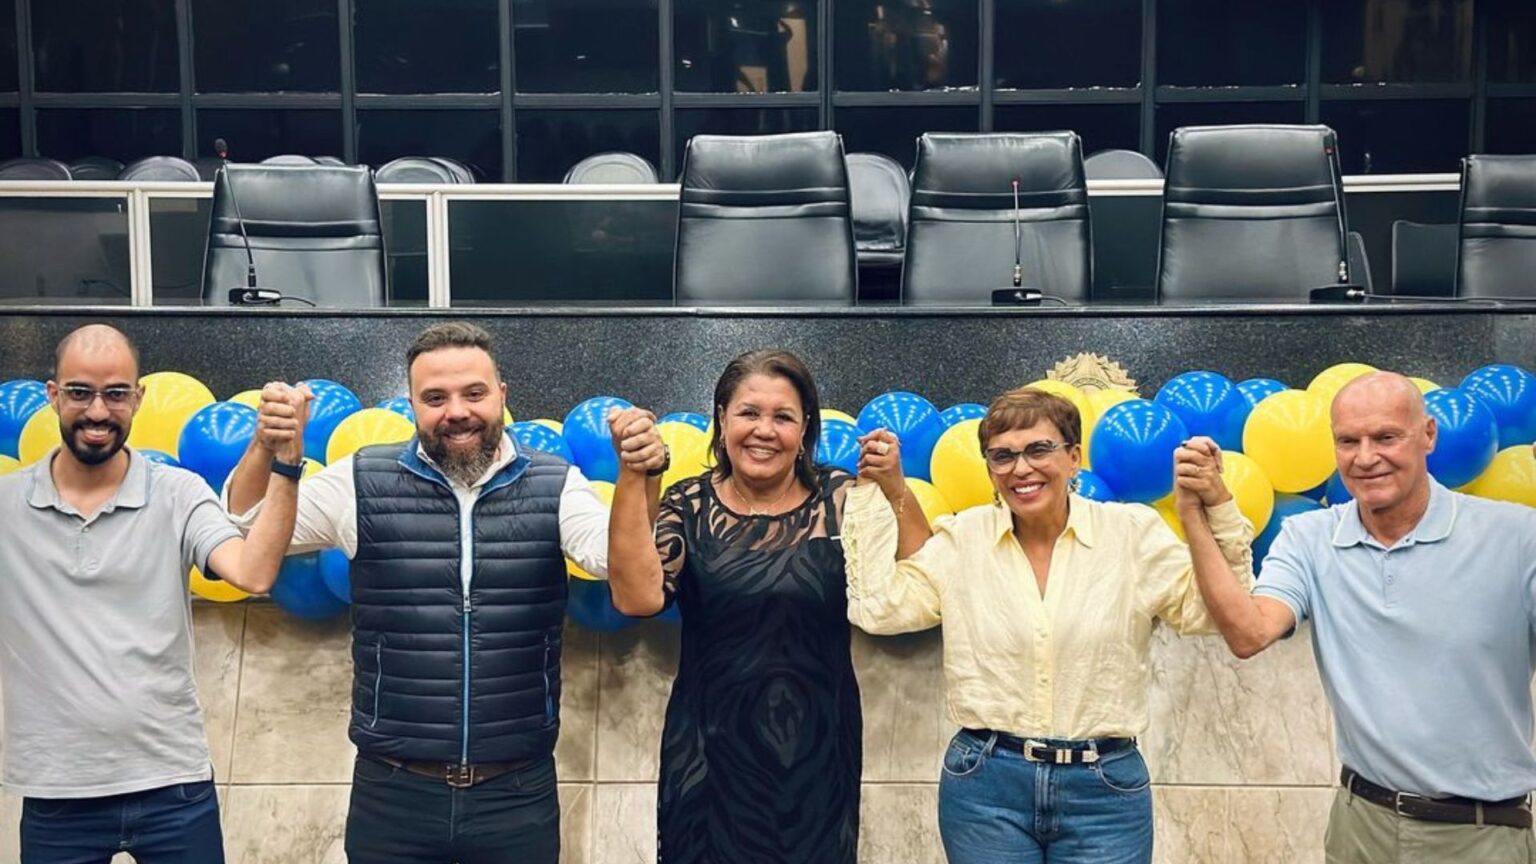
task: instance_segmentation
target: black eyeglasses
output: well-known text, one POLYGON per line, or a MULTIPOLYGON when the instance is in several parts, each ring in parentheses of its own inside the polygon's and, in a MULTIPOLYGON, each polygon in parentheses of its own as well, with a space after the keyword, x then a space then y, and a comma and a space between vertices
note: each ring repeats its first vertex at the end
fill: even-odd
POLYGON ((1012 471, 1021 457, 1032 466, 1037 467, 1047 462, 1053 454, 1065 447, 1063 443, 1050 440, 1044 440, 1031 443, 1022 450, 1014 450, 1006 448, 990 448, 983 453, 989 469, 994 473, 1002 474, 1012 471))
POLYGON ((63 397, 71 406, 85 408, 93 404, 97 397, 101 397, 107 407, 115 409, 125 407, 130 404, 136 392, 135 388, 128 386, 112 386, 100 390, 84 385, 71 384, 61 386, 59 390, 63 397))

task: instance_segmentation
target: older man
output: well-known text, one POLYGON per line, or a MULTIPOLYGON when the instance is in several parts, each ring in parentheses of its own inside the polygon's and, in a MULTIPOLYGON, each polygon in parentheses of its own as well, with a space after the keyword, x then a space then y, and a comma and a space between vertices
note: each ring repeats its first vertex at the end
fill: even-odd
MULTIPOLYGON (((1381 372, 1359 378, 1340 391, 1331 409, 1339 473, 1355 502, 1291 517, 1274 543, 1251 596, 1230 579, 1202 579, 1207 604, 1233 652, 1242 658, 1257 654, 1309 618, 1320 676, 1335 717, 1342 776, 1325 840, 1329 864, 1476 862, 1480 864, 1530 864, 1536 857, 1528 795, 1536 786, 1531 686, 1536 632, 1536 509, 1464 496, 1440 485, 1427 472, 1427 455, 1434 450, 1437 429, 1417 389, 1403 376, 1381 372)), ((1190 536, 1192 550, 1215 542, 1199 530, 1190 536)))

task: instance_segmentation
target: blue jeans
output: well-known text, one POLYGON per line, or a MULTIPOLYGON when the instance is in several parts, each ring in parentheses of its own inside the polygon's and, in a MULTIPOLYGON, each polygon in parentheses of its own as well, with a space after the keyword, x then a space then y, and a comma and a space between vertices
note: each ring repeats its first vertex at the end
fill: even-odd
POLYGON ((212 780, 174 785, 137 793, 85 799, 23 799, 20 833, 21 864, 108 864, 115 854, 127 851, 138 864, 224 864, 224 854, 217 798, 212 780))
MULTIPOLYGON (((996 734, 982 737, 963 730, 955 736, 945 754, 939 790, 939 828, 949 864, 1150 864, 1153 856, 1153 812, 1149 773, 1137 747, 1131 747, 1105 755, 1095 764, 1059 765, 1028 761, 1020 752, 996 747, 996 734)), ((1072 743, 1053 739, 1034 739, 1053 746, 1067 746, 1072 743)))

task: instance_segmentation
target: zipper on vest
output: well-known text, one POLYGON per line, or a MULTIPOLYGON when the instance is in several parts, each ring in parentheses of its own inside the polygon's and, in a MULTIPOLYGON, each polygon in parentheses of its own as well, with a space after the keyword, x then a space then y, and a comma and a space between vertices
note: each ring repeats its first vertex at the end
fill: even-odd
POLYGON ((460 510, 460 575, 462 590, 463 668, 461 764, 468 765, 469 759, 471 679, 471 620, 472 614, 471 587, 474 555, 473 536, 473 517, 474 505, 478 500, 478 495, 468 506, 460 510))
POLYGON ((552 649, 552 641, 550 633, 547 629, 544 635, 544 649, 542 670, 545 695, 545 720, 547 724, 554 720, 554 707, 552 693, 550 671, 550 657, 552 649))

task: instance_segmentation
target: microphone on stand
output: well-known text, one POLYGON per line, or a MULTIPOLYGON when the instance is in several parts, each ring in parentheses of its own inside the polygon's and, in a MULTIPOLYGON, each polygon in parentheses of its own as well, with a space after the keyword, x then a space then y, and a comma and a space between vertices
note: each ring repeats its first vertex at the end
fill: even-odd
POLYGON ((1013 211, 1014 251, 1011 287, 992 290, 992 305, 1039 305, 1042 299, 1042 292, 1035 288, 1023 287, 1021 210, 1020 205, 1020 180, 1015 178, 1010 181, 1014 207, 1013 211))
MULTIPOLYGON (((246 284, 242 287, 230 288, 228 294, 229 304, 237 306, 276 306, 283 300, 293 300, 312 306, 316 304, 304 298, 286 296, 276 289, 259 287, 252 248, 234 189, 233 179, 224 167, 218 171, 227 189, 247 259, 246 284)), ((228 147, 224 138, 216 138, 213 143, 216 157, 228 165, 228 147)))

